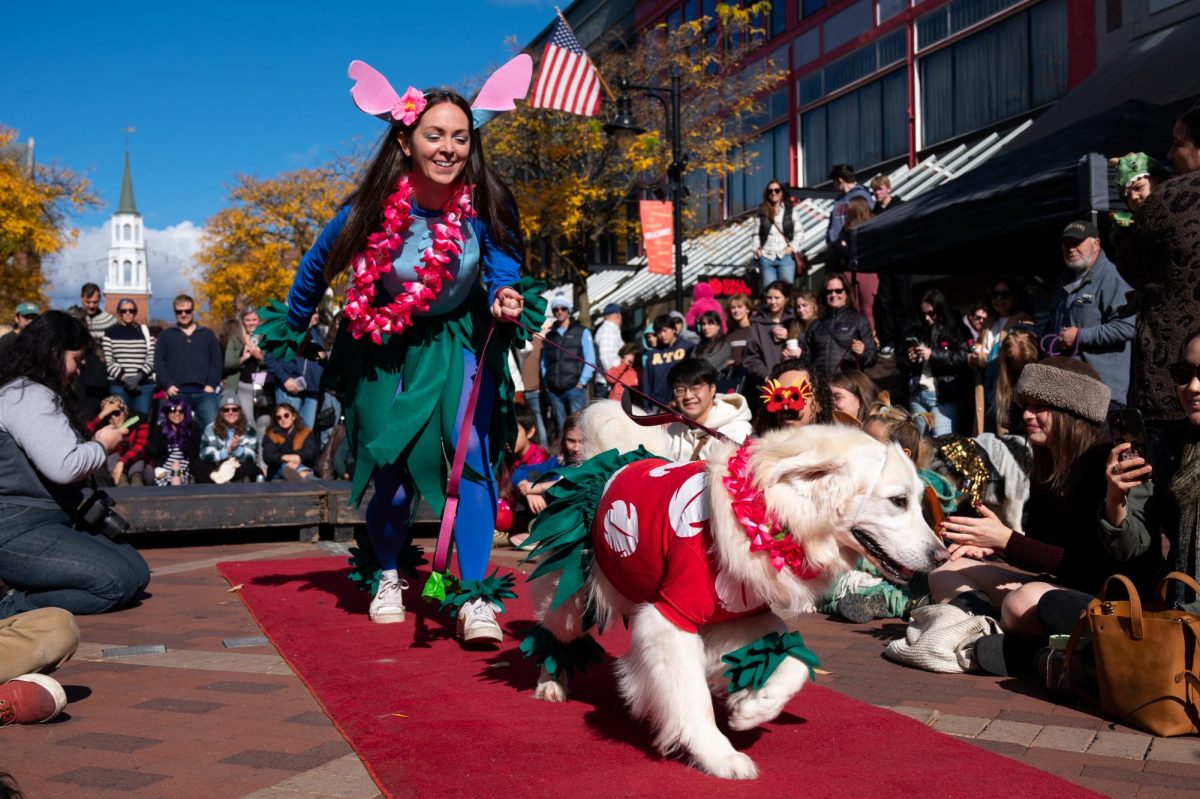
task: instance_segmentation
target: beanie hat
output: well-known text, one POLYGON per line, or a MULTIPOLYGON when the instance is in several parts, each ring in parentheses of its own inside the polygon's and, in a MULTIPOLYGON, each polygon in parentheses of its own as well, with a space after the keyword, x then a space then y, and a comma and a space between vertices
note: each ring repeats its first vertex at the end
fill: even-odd
POLYGON ((1064 357, 1052 357, 1039 362, 1026 365, 1023 369, 1017 385, 1017 397, 1023 405, 1032 400, 1041 401, 1053 408, 1069 412, 1094 423, 1103 423, 1106 419, 1112 391, 1101 381, 1093 368, 1082 361, 1064 357))
POLYGON ((223 408, 231 406, 241 407, 241 404, 237 396, 232 394, 226 394, 221 397, 219 408, 223 408))

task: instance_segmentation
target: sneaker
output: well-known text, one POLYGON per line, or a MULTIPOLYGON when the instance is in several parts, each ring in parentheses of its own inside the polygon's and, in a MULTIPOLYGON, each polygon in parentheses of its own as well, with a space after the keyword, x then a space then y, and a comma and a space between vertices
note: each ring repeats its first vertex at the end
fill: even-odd
POLYGON ((837 614, 854 623, 860 624, 888 616, 888 607, 886 598, 880 594, 849 594, 837 602, 837 614))
POLYGON ((477 598, 466 603, 461 607, 458 616, 458 634, 464 643, 475 642, 501 642, 503 637, 501 628, 496 618, 496 609, 492 604, 481 598, 477 598))
POLYGON ((131 486, 144 486, 144 474, 140 471, 136 471, 129 476, 128 481, 131 486))
POLYGON ((369 616, 372 622, 384 624, 404 622, 406 613, 401 591, 410 587, 407 581, 399 578, 391 579, 381 579, 375 596, 370 605, 369 616))
POLYGON ((61 713, 67 702, 65 693, 62 687, 56 680, 44 675, 31 673, 20 676, 0 685, 0 725, 41 723, 51 720, 61 713))
POLYGON ((891 346, 882 346, 878 351, 878 355, 886 358, 894 356, 894 348, 891 346))

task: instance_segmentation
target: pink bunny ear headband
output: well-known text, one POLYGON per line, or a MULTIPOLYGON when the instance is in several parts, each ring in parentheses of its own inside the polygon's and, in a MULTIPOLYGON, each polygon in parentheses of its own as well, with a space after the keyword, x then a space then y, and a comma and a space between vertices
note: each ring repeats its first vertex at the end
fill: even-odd
MULTIPOLYGON (((384 76, 363 61, 355 60, 349 65, 348 76, 356 82, 350 91, 354 102, 361 111, 391 122, 395 121, 411 126, 428 104, 423 92, 410 85, 402 95, 398 95, 384 76)), ((515 99, 525 99, 532 79, 532 58, 526 54, 519 54, 490 76, 472 103, 472 121, 475 128, 483 126, 499 113, 515 109, 515 99)))

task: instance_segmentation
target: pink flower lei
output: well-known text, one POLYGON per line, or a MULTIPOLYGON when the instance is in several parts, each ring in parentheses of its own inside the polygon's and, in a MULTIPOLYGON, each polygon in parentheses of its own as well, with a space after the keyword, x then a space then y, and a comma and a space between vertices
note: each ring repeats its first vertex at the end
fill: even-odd
POLYGON ((412 223, 412 190, 409 177, 406 173, 397 180, 395 191, 387 197, 383 205, 383 222, 381 228, 368 236, 366 248, 353 259, 354 273, 347 295, 344 313, 350 333, 357 339, 367 334, 375 344, 382 344, 382 336, 399 334, 411 326, 414 312, 426 312, 442 290, 444 281, 452 279, 447 265, 463 251, 462 221, 475 216, 470 197, 471 187, 463 183, 442 208, 441 221, 432 225, 433 243, 419 256, 424 265, 414 268, 420 280, 404 282, 403 291, 385 306, 376 307, 374 303, 379 281, 392 267, 394 257, 403 245, 405 236, 412 223))
POLYGON ((746 441, 727 462, 728 473, 723 479, 723 484, 729 495, 734 515, 742 525, 750 541, 750 552, 766 551, 775 570, 780 571, 786 566, 800 579, 808 579, 817 576, 822 571, 806 559, 803 548, 767 511, 762 492, 752 485, 748 464, 751 446, 751 441, 746 441))

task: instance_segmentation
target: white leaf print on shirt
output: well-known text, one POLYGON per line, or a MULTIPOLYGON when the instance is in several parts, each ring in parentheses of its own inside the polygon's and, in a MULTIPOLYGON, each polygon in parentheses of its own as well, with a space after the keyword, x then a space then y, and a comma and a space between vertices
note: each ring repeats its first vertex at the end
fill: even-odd
POLYGON ((612 550, 622 557, 627 557, 637 550, 639 536, 637 511, 635 506, 623 500, 615 500, 606 513, 603 520, 603 526, 606 542, 612 550))
POLYGON ((738 581, 724 570, 720 570, 715 578, 714 585, 720 604, 726 610, 733 613, 747 612, 762 606, 764 602, 753 593, 743 584, 738 581))
POLYGON ((707 472, 701 471, 689 477, 676 491, 670 500, 668 515, 674 532, 677 537, 688 538, 699 534, 711 515, 707 485, 707 472))
POLYGON ((666 463, 649 471, 649 477, 660 478, 667 476, 671 470, 686 467, 692 465, 692 461, 678 461, 674 462, 666 463))

